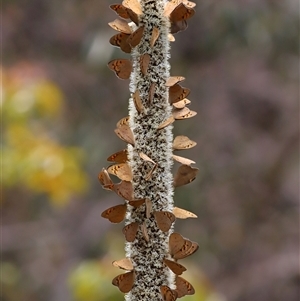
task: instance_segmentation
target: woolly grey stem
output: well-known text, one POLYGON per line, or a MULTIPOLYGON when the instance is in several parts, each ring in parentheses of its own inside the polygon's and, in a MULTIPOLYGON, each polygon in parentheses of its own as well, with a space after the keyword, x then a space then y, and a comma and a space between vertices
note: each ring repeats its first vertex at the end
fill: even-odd
MULTIPOLYGON (((135 146, 128 145, 129 161, 132 170, 134 194, 135 199, 147 198, 151 200, 153 211, 173 211, 173 177, 171 172, 172 162, 172 144, 173 138, 171 125, 161 130, 157 130, 158 126, 171 115, 171 106, 168 100, 168 90, 165 84, 169 76, 170 66, 168 62, 169 54, 169 43, 168 39, 169 27, 169 20, 163 16, 165 0, 140 0, 144 12, 140 17, 139 26, 145 25, 142 39, 138 46, 132 50, 133 71, 130 80, 130 92, 134 93, 138 89, 145 111, 140 113, 137 111, 131 97, 129 102, 130 120, 130 127, 133 132, 135 140, 135 146), (147 52, 151 56, 146 76, 142 73, 140 65, 140 57, 147 52), (146 162, 138 155, 142 152, 158 164, 150 179, 146 179, 152 167, 152 163, 146 162), (158 28, 160 34, 152 49, 150 43, 153 27, 158 28), (149 104, 149 89, 155 83, 154 99, 149 104)), ((174 276, 170 269, 164 265, 163 259, 168 257, 168 238, 173 229, 163 233, 158 227, 152 214, 148 220, 145 216, 145 205, 136 208, 129 206, 125 225, 134 222, 145 223, 150 240, 146 241, 140 229, 134 241, 126 244, 126 256, 131 258, 136 276, 133 288, 125 297, 125 301, 135 301, 139 300, 148 301, 162 300, 160 285, 167 285, 174 289, 174 276)))

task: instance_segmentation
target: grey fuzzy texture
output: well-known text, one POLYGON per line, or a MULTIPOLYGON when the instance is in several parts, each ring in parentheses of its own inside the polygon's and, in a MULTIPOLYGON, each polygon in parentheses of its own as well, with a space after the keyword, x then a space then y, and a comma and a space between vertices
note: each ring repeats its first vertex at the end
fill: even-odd
MULTIPOLYGON (((172 114, 172 108, 168 100, 168 88, 164 85, 169 77, 170 66, 168 62, 169 56, 169 43, 168 39, 169 27, 169 19, 163 16, 165 0, 140 0, 144 12, 140 17, 140 22, 139 26, 144 25, 145 27, 142 39, 138 46, 132 50, 133 70, 130 80, 130 92, 134 93, 138 89, 145 111, 140 113, 136 109, 131 97, 129 101, 130 126, 133 132, 135 140, 135 146, 128 145, 129 163, 132 169, 134 194, 134 199, 147 198, 151 200, 153 211, 173 211, 173 177, 171 171, 173 162, 172 157, 172 144, 173 138, 171 125, 161 130, 157 130, 158 126, 172 114), (151 56, 147 74, 143 75, 140 68, 140 56, 147 53, 151 56), (158 164, 150 179, 145 179, 153 166, 152 162, 146 162, 138 156, 141 152, 145 154, 158 164), (153 27, 159 28, 160 34, 153 48, 150 47, 150 43, 153 27), (152 83, 155 83, 155 91, 152 103, 148 104, 149 90, 152 83)), ((167 285, 174 289, 174 275, 163 263, 163 258, 169 258, 168 251, 168 238, 174 228, 165 233, 158 229, 152 213, 148 220, 145 214, 145 204, 137 208, 129 207, 126 218, 126 225, 132 222, 146 223, 146 225, 150 240, 147 242, 139 228, 135 240, 131 243, 126 243, 126 256, 131 258, 136 276, 133 288, 125 297, 125 301, 135 301, 139 300, 148 301, 162 300, 160 285, 167 285)))

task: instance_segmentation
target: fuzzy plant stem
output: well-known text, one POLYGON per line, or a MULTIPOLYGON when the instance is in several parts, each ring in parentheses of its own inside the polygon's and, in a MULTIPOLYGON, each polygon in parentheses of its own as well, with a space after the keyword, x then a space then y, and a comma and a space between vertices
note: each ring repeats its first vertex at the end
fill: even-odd
MULTIPOLYGON (((140 44, 132 50, 132 56, 133 68, 130 79, 130 91, 133 95, 138 90, 142 102, 145 108, 144 112, 139 113, 134 104, 132 97, 129 102, 130 127, 134 135, 135 145, 128 145, 128 155, 133 177, 132 182, 135 200, 146 198, 152 201, 152 211, 173 211, 173 177, 171 171, 173 161, 172 156, 173 126, 171 125, 158 131, 158 126, 172 115, 172 108, 168 100, 168 90, 166 86, 166 81, 170 77, 169 52, 169 42, 168 38, 169 28, 169 19, 163 16, 165 0, 140 0, 143 14, 141 15, 139 25, 144 25, 144 32, 140 44), (145 54, 149 54, 150 60, 145 76, 141 69, 140 58, 145 54), (156 163, 157 167, 148 180, 147 175, 152 169, 151 163, 145 161, 140 157, 140 153, 144 153, 156 163), (160 34, 153 47, 149 46, 153 28, 158 28, 160 34), (149 100, 150 93, 154 96, 149 100)), ((172 226, 168 232, 164 232, 159 229, 153 215, 149 219, 145 219, 145 205, 135 208, 129 206, 126 218, 125 225, 134 222, 145 223, 149 237, 149 241, 145 240, 142 233, 138 230, 135 241, 126 243, 126 257, 131 258, 135 273, 135 282, 133 288, 125 297, 125 301, 135 301, 139 300, 148 301, 162 300, 160 288, 164 284, 174 289, 174 275, 163 262, 163 258, 168 258, 168 237, 173 230, 172 226)))
POLYGON ((195 179, 198 169, 190 165, 196 162, 173 154, 173 150, 181 150, 193 147, 197 144, 185 136, 177 136, 173 141, 172 124, 175 120, 190 118, 198 114, 185 106, 191 102, 186 98, 190 91, 178 85, 185 77, 177 76, 170 77, 169 52, 169 39, 175 39, 171 34, 187 29, 186 20, 194 14, 195 3, 187 0, 123 0, 122 4, 114 4, 110 6, 122 19, 131 19, 132 23, 118 19, 108 24, 119 32, 110 39, 111 44, 120 48, 126 53, 131 53, 132 59, 115 59, 108 63, 108 67, 121 79, 130 79, 129 117, 122 118, 117 124, 116 134, 128 144, 127 150, 123 150, 111 155, 107 160, 116 163, 101 171, 98 178, 104 188, 115 192, 123 199, 123 203, 107 209, 100 215, 114 223, 120 223, 126 218, 123 233, 127 242, 125 247, 126 258, 113 262, 114 266, 128 271, 112 279, 112 283, 125 293, 125 301, 174 301, 178 298, 196 293, 193 286, 180 275, 187 269, 176 261, 197 252, 199 245, 173 231, 175 218, 196 218, 197 216, 191 212, 174 206, 173 197, 173 189, 191 182, 195 179), (181 164, 174 177, 171 172, 174 159, 181 164), (114 183, 108 174, 116 175, 122 182, 114 183))

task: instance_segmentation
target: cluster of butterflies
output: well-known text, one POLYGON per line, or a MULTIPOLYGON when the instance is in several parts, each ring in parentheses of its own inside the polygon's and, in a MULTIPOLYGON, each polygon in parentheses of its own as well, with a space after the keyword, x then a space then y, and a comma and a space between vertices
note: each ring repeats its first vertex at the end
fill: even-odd
MULTIPOLYGON (((129 205, 135 208, 145 205, 145 219, 154 218, 158 228, 164 232, 168 232, 176 218, 180 219, 197 218, 195 214, 182 208, 174 207, 173 212, 152 210, 152 203, 150 199, 134 199, 134 195, 132 183, 133 176, 128 161, 128 154, 126 148, 109 156, 107 160, 113 163, 107 169, 103 168, 99 174, 98 178, 104 189, 113 191, 123 199, 125 203, 108 208, 100 215, 113 223, 121 223, 124 219, 129 205), (111 178, 111 174, 116 176, 120 179, 120 183, 114 183, 111 178)), ((144 26, 138 23, 143 11, 139 0, 125 0, 120 4, 114 4, 109 7, 121 18, 109 23, 112 28, 119 32, 110 39, 111 44, 118 47, 127 54, 140 43, 144 30, 144 26), (136 24, 135 31, 125 19, 129 19, 136 24)), ((189 282, 180 276, 187 269, 176 261, 193 254, 199 247, 197 243, 183 237, 179 233, 173 232, 169 238, 169 254, 172 259, 165 258, 164 263, 176 276, 176 289, 174 290, 165 285, 160 286, 160 291, 164 301, 174 301, 182 296, 195 294, 194 288, 189 282)), ((157 127, 158 132, 177 120, 181 120, 194 117, 197 113, 186 107, 191 102, 186 98, 189 94, 190 90, 179 85, 185 78, 181 76, 173 76, 166 80, 166 85, 169 89, 169 101, 173 108, 172 116, 164 121, 157 127)), ((171 0, 165 4, 164 16, 169 18, 171 27, 168 37, 170 41, 175 41, 173 34, 187 29, 187 20, 194 15, 196 3, 186 0, 171 0)), ((135 279, 135 273, 130 257, 113 262, 114 266, 128 271, 113 278, 112 284, 118 287, 122 293, 127 293, 132 289, 135 279)), ((174 176, 173 183, 174 187, 185 185, 193 181, 196 177, 198 169, 190 165, 196 162, 180 156, 173 155, 173 159, 181 164, 174 176)), ((145 223, 132 222, 121 229, 127 241, 132 243, 135 239, 139 229, 147 243, 150 239, 145 223)), ((116 59, 108 63, 109 68, 121 79, 128 79, 132 71, 132 61, 125 59, 116 59)), ((128 144, 135 145, 134 135, 129 127, 129 116, 118 121, 115 131, 116 135, 128 144)), ((183 135, 175 137, 172 150, 177 151, 193 148, 197 143, 183 135)), ((150 170, 145 176, 145 180, 150 180, 155 172, 159 163, 155 161, 144 153, 138 153, 142 160, 151 166, 150 170)), ((139 114, 146 113, 146 109, 137 90, 131 95, 136 109, 139 114)), ((151 58, 150 54, 146 53, 140 56, 140 67, 142 74, 146 76, 151 58)), ((151 38, 149 42, 150 48, 154 47, 160 33, 159 28, 153 27, 151 38)), ((151 105, 156 87, 154 82, 149 89, 148 105, 151 105)))
MULTIPOLYGON (((131 53, 132 48, 136 47, 140 42, 144 32, 144 25, 139 25, 139 18, 142 14, 142 8, 140 2, 137 0, 125 0, 120 4, 114 4, 109 7, 122 19, 117 19, 107 24, 119 33, 111 37, 110 42, 113 46, 119 47, 124 53, 131 53), (130 19, 136 25, 137 29, 133 30, 132 26, 125 20, 130 19)), ((168 37, 171 42, 175 41, 173 34, 186 29, 187 27, 187 20, 193 16, 195 12, 194 8, 196 3, 186 0, 171 0, 166 3, 163 14, 170 20, 170 32, 168 37)), ((125 59, 115 59, 108 63, 109 68, 121 79, 129 79, 132 69, 132 64, 131 60, 125 59)), ((142 72, 145 76, 147 73, 147 69, 150 59, 149 54, 145 54, 140 57, 140 63, 142 72)), ((151 48, 153 48, 160 34, 159 28, 153 26, 151 38, 149 42, 151 48)))

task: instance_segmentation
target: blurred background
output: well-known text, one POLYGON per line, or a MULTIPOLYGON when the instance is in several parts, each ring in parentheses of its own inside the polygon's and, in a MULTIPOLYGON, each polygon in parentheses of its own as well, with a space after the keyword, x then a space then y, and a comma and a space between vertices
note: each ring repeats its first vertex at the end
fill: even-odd
MULTIPOLYGON (((113 132, 116 121, 127 115, 128 81, 119 81, 107 67, 107 62, 115 57, 125 57, 120 51, 109 44, 108 40, 115 32, 106 25, 117 17, 108 7, 117 1, 108 0, 42 0, 2 0, 2 164, 2 268, 1 284, 3 301, 123 301, 123 295, 111 283, 111 279, 121 272, 110 265, 112 261, 124 257, 124 238, 121 232, 122 224, 113 225, 99 216, 103 210, 121 202, 117 195, 103 190, 97 179, 98 172, 107 165, 106 158, 114 152, 123 149, 125 145, 113 132)), ((199 252, 181 262, 189 268, 184 277, 194 285, 197 295, 184 297, 191 301, 299 301, 300 276, 299 271, 299 8, 298 0, 197 0, 196 14, 189 22, 188 30, 175 35, 176 42, 171 45, 171 74, 186 76, 184 86, 190 88, 191 108, 199 113, 195 118, 175 123, 174 134, 186 135, 199 143, 196 147, 181 154, 195 160, 200 170, 198 178, 191 184, 175 190, 175 205, 193 211, 200 217, 196 220, 177 221, 175 229, 200 244, 199 252)))

